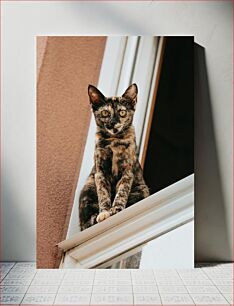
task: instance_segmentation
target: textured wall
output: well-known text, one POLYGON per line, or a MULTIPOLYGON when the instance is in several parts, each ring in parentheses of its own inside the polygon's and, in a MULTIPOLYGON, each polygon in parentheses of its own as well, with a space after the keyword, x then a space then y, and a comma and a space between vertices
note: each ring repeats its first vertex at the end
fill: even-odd
MULTIPOLYGON (((97 83, 105 45, 105 37, 48 37, 42 63, 39 74, 37 94, 37 268, 52 268, 57 267, 61 255, 57 253, 56 244, 65 238, 74 197, 74 193, 78 177, 90 119, 90 109, 87 94, 87 87, 89 83, 93 84, 97 83)), ((41 38, 38 38, 39 52, 41 49, 41 38)), ((41 57, 41 52, 37 53, 41 57)))

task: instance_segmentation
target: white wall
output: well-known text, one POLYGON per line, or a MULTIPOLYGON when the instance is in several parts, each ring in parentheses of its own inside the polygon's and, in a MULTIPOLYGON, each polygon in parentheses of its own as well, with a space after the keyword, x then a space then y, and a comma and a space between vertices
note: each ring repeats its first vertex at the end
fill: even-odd
POLYGON ((160 1, 138 2, 118 2, 108 3, 63 1, 65 2, 23 2, 5 1, 2 6, 3 46, 2 57, 3 61, 2 146, 3 144, 2 159, 3 176, 2 181, 2 209, 1 220, 2 248, 3 252, 2 259, 7 260, 34 260, 35 256, 36 192, 35 187, 36 139, 35 135, 36 113, 35 91, 36 73, 35 35, 91 35, 110 34, 121 35, 125 34, 134 35, 195 35, 196 42, 205 48, 208 77, 210 91, 209 100, 203 97, 204 103, 210 102, 209 109, 201 107, 197 119, 201 116, 197 133, 197 161, 196 165, 198 172, 196 179, 199 198, 196 223, 196 252, 199 259, 231 260, 232 226, 232 41, 232 6, 231 1, 174 1, 164 2, 160 1), (210 133, 206 134, 206 127, 207 121, 205 115, 209 110, 209 129, 210 133), (215 155, 210 164, 210 156, 215 150, 215 155), (219 195, 214 196, 217 191, 219 195))
POLYGON ((142 252, 140 264, 140 269, 147 269, 151 268, 160 269, 167 269, 194 268, 194 239, 192 238, 194 233, 194 221, 191 221, 149 242, 143 247, 142 252))

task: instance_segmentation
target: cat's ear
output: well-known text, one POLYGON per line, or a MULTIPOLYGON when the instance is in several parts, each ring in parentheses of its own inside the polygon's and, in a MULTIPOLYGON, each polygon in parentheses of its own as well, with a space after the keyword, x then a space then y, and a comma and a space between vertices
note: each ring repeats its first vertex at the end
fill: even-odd
POLYGON ((88 94, 90 99, 90 103, 95 106, 97 106, 101 104, 101 103, 105 101, 105 97, 104 96, 95 86, 91 85, 89 85, 88 88, 88 94))
POLYGON ((134 84, 130 85, 126 90, 122 96, 122 97, 130 99, 135 103, 137 102, 137 98, 138 90, 137 86, 134 82, 134 84))

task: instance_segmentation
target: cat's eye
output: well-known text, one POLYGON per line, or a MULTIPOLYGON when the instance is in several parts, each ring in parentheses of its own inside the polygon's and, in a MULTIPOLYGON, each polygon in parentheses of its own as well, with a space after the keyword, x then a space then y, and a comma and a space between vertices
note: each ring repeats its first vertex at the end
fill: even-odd
POLYGON ((101 114, 103 118, 104 116, 105 118, 109 116, 110 115, 109 111, 105 110, 102 110, 101 114))
POLYGON ((125 117, 127 113, 126 110, 121 110, 120 109, 119 114, 121 117, 125 117))

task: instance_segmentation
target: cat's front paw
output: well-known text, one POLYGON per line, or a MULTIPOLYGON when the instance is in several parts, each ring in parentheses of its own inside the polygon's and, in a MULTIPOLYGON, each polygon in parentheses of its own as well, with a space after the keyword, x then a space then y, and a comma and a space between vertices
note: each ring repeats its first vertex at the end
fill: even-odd
POLYGON ((110 217, 110 212, 108 211, 104 211, 100 213, 99 214, 96 219, 98 223, 99 223, 106 219, 110 217))
POLYGON ((111 206, 110 213, 111 215, 115 215, 116 214, 124 209, 122 206, 113 206, 112 208, 111 206))

